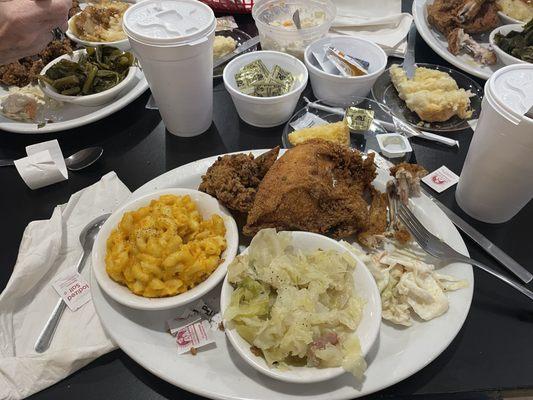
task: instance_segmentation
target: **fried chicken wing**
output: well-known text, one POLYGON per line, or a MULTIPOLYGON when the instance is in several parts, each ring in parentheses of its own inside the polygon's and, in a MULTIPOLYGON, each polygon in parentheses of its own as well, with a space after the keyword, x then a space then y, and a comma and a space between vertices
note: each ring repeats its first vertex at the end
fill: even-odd
POLYGON ((267 173, 259 186, 253 206, 248 215, 247 223, 243 230, 245 234, 250 236, 264 228, 276 228, 282 230, 302 230, 330 235, 337 238, 358 234, 364 239, 376 233, 381 233, 386 227, 386 199, 376 194, 371 184, 376 175, 373 154, 363 160, 361 153, 335 143, 318 140, 311 140, 286 151, 284 155, 277 160, 267 173), (372 208, 365 197, 373 197, 372 208), (368 236, 363 234, 369 230, 368 236))
POLYGON ((279 146, 255 158, 252 154, 244 154, 226 155, 221 157, 208 169, 206 174, 202 176, 202 182, 199 187, 199 190, 209 194, 216 198, 229 209, 241 212, 247 212, 251 209, 259 184, 277 158, 279 151, 279 146))

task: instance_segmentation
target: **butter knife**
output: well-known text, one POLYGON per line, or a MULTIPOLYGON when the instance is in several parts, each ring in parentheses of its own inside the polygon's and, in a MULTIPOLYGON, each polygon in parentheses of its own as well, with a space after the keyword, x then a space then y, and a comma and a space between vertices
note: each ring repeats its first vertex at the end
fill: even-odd
POLYGON ((224 64, 232 59, 238 55, 248 50, 258 44, 260 40, 258 35, 252 38, 245 41, 232 52, 214 61, 213 68, 214 69, 224 64))
POLYGON ((406 53, 404 58, 403 67, 405 71, 407 78, 411 79, 414 77, 415 67, 415 51, 416 35, 417 31, 416 26, 414 22, 412 22, 408 35, 406 53))
POLYGON ((489 254, 524 282, 529 283, 533 278, 533 274, 532 274, 503 251, 459 216, 445 206, 421 186, 422 191, 434 204, 438 206, 453 223, 458 228, 468 236, 489 254))

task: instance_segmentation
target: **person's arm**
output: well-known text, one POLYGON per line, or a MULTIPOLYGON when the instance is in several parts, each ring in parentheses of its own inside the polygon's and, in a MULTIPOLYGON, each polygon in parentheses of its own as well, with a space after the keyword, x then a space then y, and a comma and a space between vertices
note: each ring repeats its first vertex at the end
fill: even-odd
POLYGON ((13 62, 23 57, 33 55, 44 49, 53 38, 52 30, 57 27, 66 30, 69 10, 71 6, 71 0, 16 0, 0 1, 0 65, 13 62))

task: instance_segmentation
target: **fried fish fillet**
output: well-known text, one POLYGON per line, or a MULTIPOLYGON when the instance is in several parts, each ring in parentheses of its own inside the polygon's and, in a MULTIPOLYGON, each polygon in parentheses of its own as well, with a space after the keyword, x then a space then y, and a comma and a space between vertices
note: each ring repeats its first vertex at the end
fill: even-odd
POLYGON ((301 230, 330 235, 337 238, 358 234, 365 238, 364 232, 369 232, 367 236, 383 232, 386 227, 386 199, 376 192, 370 184, 377 174, 372 153, 364 161, 360 152, 338 144, 321 140, 311 140, 288 150, 274 163, 259 186, 253 206, 248 215, 247 223, 243 230, 246 235, 253 235, 263 228, 276 228, 280 230, 301 230), (365 198, 373 198, 372 207, 365 198))
POLYGON ((199 190, 212 195, 228 208, 235 211, 248 212, 252 206, 259 184, 269 169, 273 164, 277 158, 279 151, 279 147, 277 147, 255 158, 252 154, 242 154, 226 155, 221 157, 207 170, 206 174, 202 176, 202 181, 199 187, 199 190))

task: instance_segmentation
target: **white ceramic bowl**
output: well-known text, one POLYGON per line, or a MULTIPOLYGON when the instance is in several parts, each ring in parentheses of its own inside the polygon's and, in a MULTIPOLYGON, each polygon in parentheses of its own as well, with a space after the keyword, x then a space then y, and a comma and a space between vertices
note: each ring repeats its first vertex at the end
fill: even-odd
POLYGON ((498 11, 498 14, 500 18, 504 24, 525 24, 525 22, 519 20, 511 17, 506 14, 502 11, 498 11))
POLYGON ((112 42, 96 42, 84 40, 78 37, 74 32, 71 27, 72 27, 74 22, 74 18, 78 16, 81 12, 71 17, 68 21, 68 28, 65 33, 68 38, 84 47, 94 47, 102 45, 106 45, 115 47, 123 51, 127 51, 131 49, 130 43, 127 37, 121 40, 112 42))
POLYGON ((510 24, 508 25, 504 25, 496 28, 490 33, 489 40, 490 44, 496 53, 499 59, 503 64, 508 65, 516 64, 521 63, 528 63, 525 61, 520 59, 509 54, 503 50, 496 44, 494 39, 496 34, 499 33, 506 36, 509 32, 514 31, 523 32, 523 24, 510 24))
MULTIPOLYGON (((334 378, 346 372, 342 367, 332 368, 292 367, 288 370, 280 370, 269 367, 263 357, 254 355, 250 350, 250 344, 241 337, 231 323, 224 321, 225 331, 227 336, 235 349, 251 367, 264 374, 281 381, 296 383, 311 383, 323 381, 334 378)), ((366 356, 378 337, 381 321, 381 297, 374 279, 364 264, 359 260, 355 254, 351 253, 353 257, 357 259, 357 265, 354 272, 355 292, 366 301, 361 321, 355 333, 359 338, 363 355, 366 356)), ((293 246, 307 252, 314 251, 318 249, 329 250, 335 250, 339 252, 350 252, 336 240, 314 233, 306 232, 292 232, 293 246)), ((226 276, 222 287, 220 304, 222 313, 229 306, 233 289, 226 276)))
POLYGON ((367 97, 372 87, 377 79, 385 69, 387 62, 387 55, 379 46, 372 42, 363 39, 352 37, 327 37, 318 40, 309 45, 305 51, 304 58, 305 64, 309 71, 313 92, 315 96, 330 105, 339 106, 345 106, 351 103, 354 96, 361 97, 367 97), (331 45, 346 53, 369 62, 369 74, 362 76, 346 77, 327 73, 322 70, 312 53, 327 44, 331 45))
MULTIPOLYGON (((41 87, 44 93, 51 98, 63 102, 71 103, 83 106, 93 107, 109 103, 117 97, 123 89, 125 89, 135 78, 137 67, 132 66, 129 70, 125 78, 117 85, 103 92, 84 96, 70 96, 57 93, 51 85, 39 81, 41 87)), ((41 74, 44 74, 53 65, 63 59, 67 59, 73 61, 78 61, 81 54, 85 53, 86 49, 82 49, 73 52, 72 54, 65 54, 53 60, 42 69, 41 74)))
POLYGON ((144 310, 161 310, 173 308, 185 305, 203 296, 215 287, 224 277, 228 266, 235 257, 237 251, 239 238, 238 229, 234 219, 225 207, 221 205, 215 198, 205 193, 191 189, 177 188, 157 191, 127 202, 110 216, 99 232, 92 251, 92 271, 99 285, 106 294, 119 303, 132 308, 144 310), (156 298, 148 298, 136 295, 125 286, 118 283, 111 279, 107 273, 105 264, 106 244, 108 237, 118 224, 125 212, 138 209, 165 194, 170 194, 180 196, 189 195, 196 204, 199 211, 203 218, 208 218, 213 214, 219 214, 225 222, 227 247, 220 258, 224 261, 217 268, 206 280, 187 292, 170 297, 156 298))
POLYGON ((293 113, 300 96, 306 85, 308 80, 308 74, 307 69, 301 61, 291 55, 274 51, 257 51, 240 55, 231 61, 225 68, 223 74, 223 78, 225 86, 231 96, 240 118, 248 124, 258 127, 273 127, 284 123, 290 118, 293 113), (266 67, 271 71, 276 64, 294 75, 295 81, 290 92, 280 96, 270 97, 257 97, 245 94, 239 91, 235 82, 235 74, 244 66, 258 59, 262 60, 266 67))

